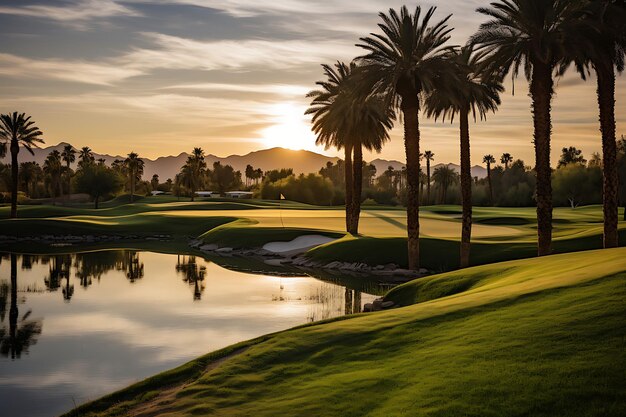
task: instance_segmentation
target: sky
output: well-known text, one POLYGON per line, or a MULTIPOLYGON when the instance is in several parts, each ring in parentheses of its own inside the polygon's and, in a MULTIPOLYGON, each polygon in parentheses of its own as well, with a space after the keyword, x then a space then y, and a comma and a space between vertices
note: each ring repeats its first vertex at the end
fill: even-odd
MULTIPOLYGON (((145 157, 176 155, 197 146, 219 157, 278 146, 316 151, 330 155, 341 155, 337 150, 316 147, 309 119, 303 115, 309 101, 305 96, 322 77, 320 64, 351 60, 364 52, 355 45, 360 37, 378 31, 378 12, 400 7, 403 2, 371 0, 349 1, 284 0, 269 2, 254 0, 0 0, 0 18, 0 112, 20 111, 31 115, 43 131, 48 146, 65 140, 77 147, 89 146, 97 152, 119 155, 134 151, 145 157)), ((522 79, 515 81, 515 95, 511 94, 512 81, 507 79, 500 109, 485 121, 471 124, 472 162, 480 165, 484 154, 502 155, 505 151, 533 165, 532 122, 526 82, 522 79)), ((577 146, 588 156, 601 150, 594 79, 584 82, 573 72, 558 80, 553 105, 553 166, 563 146, 577 146)), ((477 0, 420 1, 421 7, 437 6, 436 20, 453 13, 450 24, 454 29, 450 44, 464 44, 485 18, 474 10, 488 2, 477 0)), ((434 151, 436 162, 458 163, 458 125, 427 120, 421 116, 422 148, 434 151)), ((401 125, 399 121, 391 133, 392 139, 380 155, 366 154, 366 158, 405 159, 401 125)), ((626 76, 617 79, 616 97, 617 135, 626 134, 626 76)))

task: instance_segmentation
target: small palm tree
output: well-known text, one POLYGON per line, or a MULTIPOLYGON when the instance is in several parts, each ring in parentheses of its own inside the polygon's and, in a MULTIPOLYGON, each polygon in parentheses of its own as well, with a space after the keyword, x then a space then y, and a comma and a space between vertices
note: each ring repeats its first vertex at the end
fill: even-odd
POLYGON ((524 68, 526 77, 530 82, 530 92, 534 125, 534 141, 536 160, 536 189, 538 236, 538 256, 549 255, 552 249, 552 200, 550 154, 551 130, 551 103, 554 90, 553 74, 565 55, 565 47, 572 38, 583 2, 575 0, 497 0, 488 7, 479 7, 478 12, 488 16, 492 19, 482 24, 477 32, 472 38, 472 42, 482 51, 487 54, 487 70, 502 77, 511 72, 514 79, 518 75, 520 67, 524 68))
POLYGON ((504 164, 505 168, 505 170, 508 170, 509 166, 509 165, 513 160, 513 158, 511 154, 509 153, 503 153, 500 159, 501 163, 504 164))
POLYGON ((144 162, 136 152, 130 152, 124 161, 124 165, 129 179, 130 185, 130 202, 133 203, 134 201, 135 186, 137 181, 141 179, 144 171, 144 162))
POLYGON ((427 192, 426 205, 430 204, 431 200, 430 196, 431 192, 431 163, 434 159, 435 154, 431 151, 430 150, 426 150, 423 155, 423 157, 426 161, 426 184, 427 192))
POLYGON ((87 165, 91 164, 95 162, 95 157, 90 147, 82 147, 79 153, 79 167, 83 167, 87 165))
POLYGON ((334 67, 323 65, 326 80, 316 83, 322 88, 311 92, 306 96, 313 99, 305 114, 312 114, 313 131, 317 134, 317 143, 344 149, 345 155, 346 213, 346 230, 352 234, 358 234, 362 188, 363 157, 362 152, 363 147, 371 151, 380 152, 384 143, 389 139, 388 131, 392 128, 395 115, 392 109, 384 103, 380 95, 366 91, 362 86, 362 72, 354 62, 349 64, 338 62, 334 67))
POLYGON ((24 147, 31 155, 34 155, 32 148, 45 141, 41 138, 43 134, 32 120, 23 113, 14 112, 14 113, 0 115, 0 142, 4 143, 3 149, 6 154, 6 144, 9 143, 11 156, 11 218, 17 218, 17 203, 19 175, 18 154, 20 150, 20 146, 24 147))
POLYGON ((44 162, 43 169, 44 174, 46 174, 49 184, 50 188, 50 192, 53 200, 53 204, 56 204, 56 197, 58 193, 62 191, 62 179, 63 169, 61 153, 56 149, 49 154, 44 162))
POLYGON ((435 169, 433 173, 433 180, 438 186, 440 190, 440 203, 445 204, 447 196, 447 192, 450 186, 458 183, 459 177, 457 173, 447 165, 445 166, 441 166, 435 169))
POLYGON ((185 187, 189 189, 191 193, 191 202, 195 201, 195 196, 196 192, 201 185, 206 172, 206 165, 204 151, 200 148, 196 147, 188 158, 186 163, 181 170, 181 180, 185 187))
POLYGON ((497 163, 493 155, 489 154, 483 157, 483 163, 485 163, 487 168, 487 175, 489 190, 490 199, 490 203, 492 206, 494 202, 493 197, 492 181, 491 176, 491 164, 497 163))
POLYGON ((431 117, 453 120, 455 116, 459 115, 460 137, 460 174, 462 205, 462 224, 460 262, 460 267, 467 267, 469 262, 472 220, 472 180, 471 171, 470 148, 469 115, 472 114, 475 122, 477 113, 483 120, 488 112, 495 112, 500 102, 499 94, 504 90, 500 81, 490 73, 481 73, 481 55, 474 53, 471 44, 449 53, 448 58, 451 67, 455 69, 455 76, 448 80, 449 90, 435 90, 427 98, 425 104, 427 115, 431 117))
POLYGON ((407 213, 408 257, 409 269, 419 270, 419 175, 420 135, 418 115, 420 110, 420 101, 424 95, 437 88, 446 88, 440 83, 441 75, 449 70, 445 57, 450 48, 445 46, 450 37, 451 28, 447 26, 449 16, 438 22, 431 25, 431 20, 437 8, 431 7, 422 17, 422 10, 418 5, 412 15, 404 5, 399 13, 391 8, 388 14, 380 13, 382 23, 378 25, 384 34, 376 34, 360 39, 362 43, 358 45, 369 52, 358 59, 364 64, 367 78, 374 88, 385 93, 389 104, 400 109, 403 115, 407 173, 407 213))
POLYGON ((22 162, 20 164, 19 173, 20 181, 23 185, 24 190, 26 191, 31 198, 34 198, 36 190, 36 186, 39 181, 43 178, 43 173, 41 167, 35 162, 22 162))
POLYGON ((71 186, 71 163, 75 162, 76 156, 76 151, 72 146, 68 144, 64 148, 61 154, 62 159, 66 164, 67 188, 68 192, 67 197, 69 199, 71 192, 70 188, 71 186))

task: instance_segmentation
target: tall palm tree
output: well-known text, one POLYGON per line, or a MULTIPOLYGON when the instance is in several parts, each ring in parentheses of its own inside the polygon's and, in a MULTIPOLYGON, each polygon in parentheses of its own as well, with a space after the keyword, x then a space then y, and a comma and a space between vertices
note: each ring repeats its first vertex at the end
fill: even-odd
POLYGON ((86 146, 86 147, 81 148, 79 152, 79 164, 78 162, 79 167, 83 167, 90 164, 95 162, 95 157, 91 148, 86 146))
POLYGON ((431 150, 427 150, 423 153, 423 157, 426 161, 426 184, 427 192, 426 205, 430 205, 431 199, 430 195, 431 193, 431 163, 434 159, 435 154, 431 150))
POLYGON ((483 157, 483 163, 485 163, 487 168, 487 176, 489 189, 490 203, 492 205, 494 204, 493 193, 492 185, 491 172, 491 164, 497 163, 493 155, 489 154, 483 157))
POLYGON ((455 68, 456 76, 449 81, 450 86, 454 86, 451 91, 435 90, 427 98, 425 105, 428 116, 452 120, 458 113, 460 130, 460 174, 462 205, 462 225, 460 259, 460 266, 465 268, 469 265, 472 219, 472 183, 470 151, 469 115, 472 114, 475 122, 478 113, 482 121, 488 112, 495 112, 500 102, 499 94, 503 91, 502 85, 496 77, 489 73, 481 73, 481 55, 475 53, 470 45, 451 52, 448 57, 451 66, 455 68))
POLYGON ((67 198, 69 199, 71 192, 70 188, 71 186, 71 165, 76 159, 76 151, 71 145, 67 144, 64 148, 61 154, 63 160, 66 164, 67 186, 68 193, 67 198))
POLYGON ((562 74, 572 61, 583 79, 593 70, 596 74, 600 127, 602 138, 603 200, 604 226, 604 248, 618 247, 618 227, 619 181, 617 159, 615 108, 615 72, 624 72, 624 61, 626 50, 626 1, 592 0, 586 2, 587 6, 583 12, 581 20, 583 24, 577 34, 576 42, 571 42, 571 58, 564 61, 561 70, 562 74))
POLYGON ((144 171, 144 162, 136 152, 130 152, 124 161, 124 165, 126 169, 126 172, 129 178, 130 186, 130 202, 133 203, 134 201, 134 195, 136 182, 141 179, 144 171))
POLYGON ((19 174, 18 155, 21 146, 34 156, 32 148, 45 141, 41 138, 43 134, 32 120, 23 113, 15 112, 11 114, 4 114, 0 115, 0 142, 5 143, 4 148, 6 153, 6 143, 9 143, 11 158, 11 209, 10 218, 17 218, 18 175, 19 174))
POLYGON ((522 66, 526 77, 530 82, 530 93, 532 104, 536 166, 536 189, 538 236, 538 256, 549 255, 552 249, 552 200, 550 154, 551 124, 551 102, 554 91, 553 72, 564 56, 564 49, 567 44, 582 3, 578 0, 500 0, 491 3, 490 7, 481 7, 477 11, 490 17, 489 21, 482 24, 476 34, 472 38, 472 42, 488 55, 488 70, 503 77, 509 72, 516 78, 522 66))
POLYGON ((508 170, 509 166, 509 165, 513 160, 513 158, 511 154, 509 153, 503 153, 500 159, 501 163, 504 164, 505 168, 505 170, 508 170))
POLYGON ((326 80, 315 83, 322 88, 310 92, 307 96, 313 99, 305 114, 312 114, 313 131, 318 135, 316 143, 344 149, 345 157, 344 167, 345 171, 346 201, 346 230, 352 234, 358 234, 362 188, 363 157, 362 152, 363 147, 371 151, 380 152, 384 143, 389 139, 388 130, 392 128, 395 115, 392 109, 384 103, 380 95, 362 88, 362 71, 354 62, 347 64, 338 61, 334 66, 322 65, 326 80))
POLYGON ((47 157, 44 163, 43 167, 43 171, 46 175, 50 186, 50 190, 54 205, 56 202, 56 197, 58 192, 62 191, 62 179, 63 169, 61 153, 57 150, 53 150, 47 157))
POLYGON ((437 184, 440 190, 440 203, 445 204, 447 196, 447 192, 450 186, 455 184, 458 182, 459 178, 458 174, 452 169, 447 165, 441 166, 435 169, 433 173, 433 180, 435 184, 437 184))
POLYGON ((452 29, 447 26, 449 16, 438 22, 431 25, 431 19, 436 9, 432 7, 422 16, 422 9, 417 5, 414 15, 410 13, 405 5, 399 13, 391 8, 388 14, 380 13, 382 22, 379 26, 383 33, 361 38, 360 46, 369 52, 364 56, 360 57, 375 88, 385 92, 389 104, 400 108, 403 115, 407 173, 407 220, 409 269, 419 270, 419 172, 420 138, 419 121, 420 99, 436 87, 443 88, 438 82, 441 74, 448 70, 444 56, 449 49, 445 44, 449 39, 452 29))

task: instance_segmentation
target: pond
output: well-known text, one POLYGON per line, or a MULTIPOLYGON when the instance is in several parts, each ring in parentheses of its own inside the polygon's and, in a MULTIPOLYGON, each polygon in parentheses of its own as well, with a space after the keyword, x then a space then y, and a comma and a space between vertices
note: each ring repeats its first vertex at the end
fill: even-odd
POLYGON ((79 405, 154 374, 177 366, 205 353, 238 342, 305 323, 360 311, 364 303, 372 301, 378 289, 366 290, 361 283, 351 287, 340 280, 332 282, 307 276, 284 277, 236 272, 198 257, 122 250, 57 255, 0 255, 0 415, 16 417, 56 416, 79 405))

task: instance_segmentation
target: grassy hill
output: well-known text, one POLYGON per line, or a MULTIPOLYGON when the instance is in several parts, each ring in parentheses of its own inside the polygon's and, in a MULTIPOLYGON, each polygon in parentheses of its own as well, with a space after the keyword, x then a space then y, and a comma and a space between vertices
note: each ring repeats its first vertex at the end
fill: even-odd
POLYGON ((626 249, 620 248, 492 264, 434 276, 408 283, 391 291, 386 297, 409 306, 401 308, 297 328, 246 342, 206 356, 84 406, 67 415, 108 416, 131 414, 135 416, 275 416, 280 415, 367 416, 626 416, 626 249))

